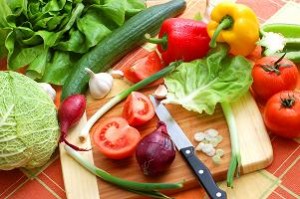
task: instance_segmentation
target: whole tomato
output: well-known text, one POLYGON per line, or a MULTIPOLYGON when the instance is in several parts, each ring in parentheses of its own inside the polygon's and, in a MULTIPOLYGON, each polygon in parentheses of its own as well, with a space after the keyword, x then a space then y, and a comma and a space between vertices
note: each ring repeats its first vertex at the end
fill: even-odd
POLYGON ((282 91, 272 96, 267 102, 264 112, 264 121, 267 128, 273 133, 280 136, 288 138, 295 138, 300 137, 300 93, 293 91, 282 91))
POLYGON ((295 64, 291 61, 287 59, 283 56, 279 58, 274 56, 268 56, 257 60, 252 70, 252 74, 253 80, 252 89, 259 99, 266 101, 273 95, 280 91, 287 90, 294 90, 296 87, 298 79, 298 70, 295 64))

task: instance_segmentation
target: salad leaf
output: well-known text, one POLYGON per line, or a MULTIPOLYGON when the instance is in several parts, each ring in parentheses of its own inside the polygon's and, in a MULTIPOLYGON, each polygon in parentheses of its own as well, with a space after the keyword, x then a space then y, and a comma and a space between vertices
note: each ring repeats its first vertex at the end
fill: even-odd
POLYGON ((219 45, 217 48, 212 50, 206 58, 187 63, 183 63, 175 69, 176 70, 165 78, 165 83, 168 89, 167 98, 163 101, 166 103, 170 103, 179 104, 188 110, 202 113, 203 111, 209 114, 213 114, 216 104, 224 102, 231 102, 237 99, 245 93, 249 88, 252 82, 251 71, 251 65, 248 60, 241 56, 231 57, 227 55, 229 49, 224 45, 219 45))
POLYGON ((37 81, 44 81, 62 86, 69 73, 73 63, 69 57, 75 53, 77 58, 79 58, 100 42, 104 38, 121 25, 130 17, 145 9, 145 3, 141 0, 91 0, 87 1, 77 0, 13 0, 4 0, 0 2, 0 58, 7 56, 8 62, 8 69, 15 70, 26 66, 26 74, 37 81), (61 63, 63 57, 63 65, 54 67, 53 63, 61 63), (58 71, 63 71, 63 74, 59 74, 58 71), (47 62, 51 59, 51 63, 47 62))

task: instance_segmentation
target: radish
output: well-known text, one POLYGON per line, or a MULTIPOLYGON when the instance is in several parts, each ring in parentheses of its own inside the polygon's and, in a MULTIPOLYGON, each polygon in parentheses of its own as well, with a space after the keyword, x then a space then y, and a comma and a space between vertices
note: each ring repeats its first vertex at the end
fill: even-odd
POLYGON ((90 149, 86 149, 80 148, 72 144, 66 140, 68 130, 73 126, 78 123, 80 119, 83 115, 85 111, 86 107, 86 100, 84 96, 85 95, 75 94, 77 95, 72 95, 67 98, 64 100, 59 108, 58 113, 58 118, 60 126, 61 134, 60 138, 60 142, 64 142, 69 146, 75 150, 80 151, 87 151, 90 149))

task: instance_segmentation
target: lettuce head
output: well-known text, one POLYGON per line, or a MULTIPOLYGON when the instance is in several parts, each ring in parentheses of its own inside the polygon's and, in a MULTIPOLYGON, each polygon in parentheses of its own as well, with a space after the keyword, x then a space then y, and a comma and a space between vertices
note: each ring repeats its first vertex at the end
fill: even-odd
POLYGON ((14 72, 0 72, 0 170, 8 170, 20 167, 23 167, 29 169, 42 166, 48 161, 57 146, 60 133, 55 106, 50 98, 40 87, 36 82, 21 74, 14 72))

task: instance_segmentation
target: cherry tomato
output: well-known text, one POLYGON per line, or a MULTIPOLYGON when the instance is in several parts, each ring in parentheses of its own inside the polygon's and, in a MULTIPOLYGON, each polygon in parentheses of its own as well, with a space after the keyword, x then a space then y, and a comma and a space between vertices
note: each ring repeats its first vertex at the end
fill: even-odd
POLYGON ((159 71, 163 68, 163 65, 161 60, 156 51, 152 51, 152 52, 147 55, 147 56, 140 59, 134 62, 132 66, 129 67, 124 69, 124 74, 125 78, 129 80, 130 82, 135 83, 140 81, 154 74, 159 71))
POLYGON ((95 145, 102 154, 109 158, 114 159, 121 159, 126 158, 134 154, 135 149, 141 137, 138 130, 128 125, 128 122, 124 118, 120 117, 114 117, 104 120, 106 121, 101 121, 94 131, 93 134, 93 141, 95 145))
POLYGON ((266 127, 273 133, 277 135, 289 138, 295 138, 300 137, 300 93, 292 91, 281 91, 270 98, 267 102, 264 112, 264 119, 266 127))
POLYGON ((278 58, 274 56, 267 56, 269 57, 264 57, 256 61, 254 66, 252 70, 252 74, 253 80, 252 89, 259 99, 266 101, 273 95, 278 92, 284 90, 293 90, 296 88, 298 79, 298 70, 295 64, 291 61, 282 57, 278 58))
POLYGON ((145 95, 139 92, 132 92, 127 98, 124 105, 123 112, 123 116, 128 122, 131 126, 139 126, 144 124, 153 118, 155 114, 153 105, 152 104, 149 98, 145 95))

